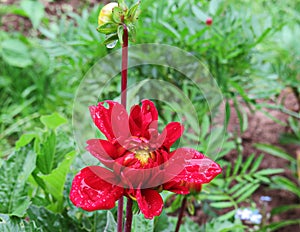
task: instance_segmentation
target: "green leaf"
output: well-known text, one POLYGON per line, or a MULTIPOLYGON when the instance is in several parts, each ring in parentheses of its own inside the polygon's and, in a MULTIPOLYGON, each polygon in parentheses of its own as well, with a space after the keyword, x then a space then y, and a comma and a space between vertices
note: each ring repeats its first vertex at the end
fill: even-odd
POLYGON ((205 22, 208 17, 207 14, 206 14, 195 5, 192 5, 192 10, 194 14, 200 21, 205 22))
POLYGON ((41 175, 39 176, 44 182, 46 186, 46 191, 52 195, 58 202, 58 207, 57 211, 58 213, 61 209, 62 211, 63 201, 63 192, 67 174, 68 174, 71 165, 74 159, 75 155, 75 151, 71 151, 73 152, 68 153, 65 158, 63 162, 55 169, 48 175, 41 175))
POLYGON ((230 119, 231 111, 229 101, 227 100, 225 104, 225 115, 224 124, 224 128, 227 128, 228 126, 228 125, 230 119))
POLYGON ((285 205, 276 207, 271 210, 271 214, 272 216, 278 214, 291 210, 296 209, 300 209, 300 204, 294 204, 292 205, 285 205))
POLYGON ((36 149, 36 153, 38 154, 37 159, 37 166, 40 171, 44 174, 48 174, 52 171, 54 160, 55 153, 56 147, 56 136, 54 132, 52 131, 48 133, 47 132, 45 140, 39 145, 37 145, 38 147, 38 149, 36 149))
POLYGON ((204 115, 202 119, 201 126, 200 134, 202 141, 208 133, 209 132, 210 120, 208 116, 206 115, 204 115))
POLYGON ((237 203, 240 203, 251 196, 255 191, 259 188, 260 184, 250 184, 248 185, 252 187, 247 188, 247 191, 246 191, 240 196, 239 197, 237 200, 237 203))
POLYGON ((27 185, 26 182, 29 176, 35 168, 36 158, 36 154, 32 150, 27 147, 24 147, 10 155, 7 161, 1 166, 0 171, 0 181, 1 185, 0 190, 0 213, 3 213, 20 217, 24 215, 26 210, 30 204, 30 199, 28 198, 26 189, 27 185))
POLYGON ((7 215, 3 214, 0 214, 0 231, 3 232, 35 232, 42 231, 37 228, 36 227, 33 221, 28 222, 25 220, 15 217, 11 217, 7 215))
POLYGON ((40 1, 28 0, 22 0, 21 3, 21 8, 24 10, 31 21, 32 24, 35 29, 38 27, 44 15, 44 6, 40 1))
POLYGON ((263 155, 260 155, 254 162, 250 171, 250 173, 254 173, 259 167, 264 157, 263 155))
POLYGON ((232 175, 232 176, 236 176, 237 175, 242 163, 242 159, 243 159, 242 155, 239 155, 234 165, 234 169, 232 175))
POLYGON ((221 208, 219 209, 224 208, 233 207, 234 205, 234 203, 233 202, 229 202, 225 201, 227 202, 214 202, 210 204, 212 208, 213 207, 216 208, 221 208))
POLYGON ((270 154, 274 156, 279 157, 283 159, 285 159, 291 162, 295 162, 295 158, 294 158, 288 154, 284 152, 281 148, 272 145, 266 144, 261 144, 257 143, 257 144, 253 145, 258 149, 265 152, 265 153, 270 154))
POLYGON ((288 179, 284 177, 280 176, 275 176, 271 179, 281 188, 279 189, 285 189, 290 191, 296 195, 300 198, 300 190, 299 185, 298 187, 295 183, 288 179))
POLYGON ((140 1, 139 1, 133 5, 132 6, 128 11, 126 17, 129 21, 133 22, 137 20, 139 16, 140 12, 139 8, 140 4, 140 1))
POLYGON ((117 224, 114 218, 112 213, 109 211, 107 211, 107 219, 106 228, 105 226, 104 232, 116 232, 117 230, 117 224))
POLYGON ((124 30, 122 25, 120 25, 117 30, 117 33, 120 44, 123 44, 123 38, 124 30))
POLYGON ((170 35, 174 36, 179 40, 181 40, 181 36, 179 32, 170 24, 164 21, 160 21, 160 23, 163 27, 164 26, 165 29, 170 32, 170 35))
POLYGON ((31 142, 37 135, 38 134, 23 134, 16 143, 15 146, 16 149, 18 149, 25 146, 31 142))
POLYGON ((35 221, 33 222, 44 232, 62 231, 63 228, 68 230, 69 231, 79 231, 81 230, 76 230, 76 226, 77 222, 73 220, 66 215, 62 216, 62 214, 57 214, 50 211, 42 207, 39 208, 39 207, 32 205, 28 210, 27 212, 29 216, 31 221, 35 221))
POLYGON ((272 175, 282 173, 284 172, 284 169, 279 169, 280 168, 276 169, 264 169, 257 172, 255 173, 258 175, 272 175))
POLYGON ((152 232, 154 229, 154 220, 145 219, 143 214, 137 214, 133 216, 133 222, 132 229, 133 227, 133 232, 152 232))
POLYGON ((278 229, 285 227, 289 225, 298 224, 300 224, 300 219, 290 219, 292 220, 287 220, 276 222, 274 222, 264 227, 262 231, 279 231, 278 229))
POLYGON ((113 33, 113 34, 108 35, 103 43, 105 44, 103 45, 107 45, 112 43, 116 41, 118 41, 118 37, 117 33, 113 33))
POLYGON ((252 162, 254 159, 255 155, 253 154, 251 154, 247 159, 245 163, 244 162, 243 167, 240 173, 242 174, 246 173, 246 172, 252 163, 252 162))
POLYGON ((120 7, 114 7, 112 13, 112 18, 115 23, 118 24, 122 22, 122 17, 124 17, 124 12, 122 8, 120 7))
POLYGON ((56 112, 50 115, 45 116, 41 116, 40 120, 46 127, 53 130, 59 127, 59 126, 64 124, 67 123, 67 119, 63 117, 59 114, 56 112))
POLYGON ((22 41, 15 39, 8 39, 10 40, 5 40, 1 43, 2 51, 2 56, 5 62, 6 62, 10 65, 17 67, 22 68, 26 67, 32 64, 33 62, 29 53, 27 45, 22 42, 22 41))
POLYGON ((106 23, 102 25, 97 27, 97 31, 100 33, 106 34, 106 35, 114 33, 117 31, 118 25, 114 23, 106 23))

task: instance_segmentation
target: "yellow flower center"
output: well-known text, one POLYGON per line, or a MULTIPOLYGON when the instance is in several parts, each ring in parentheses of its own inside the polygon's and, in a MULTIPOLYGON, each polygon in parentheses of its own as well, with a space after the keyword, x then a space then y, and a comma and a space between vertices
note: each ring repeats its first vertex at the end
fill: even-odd
POLYGON ((146 150, 137 150, 135 153, 135 158, 136 158, 140 161, 142 165, 145 165, 148 161, 148 160, 151 156, 151 151, 150 153, 146 150))

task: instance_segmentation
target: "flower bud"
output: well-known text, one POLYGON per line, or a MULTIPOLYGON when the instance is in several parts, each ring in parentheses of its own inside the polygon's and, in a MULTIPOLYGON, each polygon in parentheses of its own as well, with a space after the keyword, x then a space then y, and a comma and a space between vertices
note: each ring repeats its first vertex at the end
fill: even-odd
POLYGON ((112 16, 113 8, 118 7, 118 3, 116 2, 113 2, 109 3, 102 8, 99 14, 98 19, 98 25, 101 26, 107 23, 112 21, 112 16))
POLYGON ((210 26, 210 24, 211 26, 213 22, 212 17, 211 19, 210 17, 206 19, 206 25, 210 26))
POLYGON ((202 188, 202 184, 196 183, 184 183, 184 186, 188 188, 190 192, 190 193, 194 194, 196 193, 200 193, 202 188))

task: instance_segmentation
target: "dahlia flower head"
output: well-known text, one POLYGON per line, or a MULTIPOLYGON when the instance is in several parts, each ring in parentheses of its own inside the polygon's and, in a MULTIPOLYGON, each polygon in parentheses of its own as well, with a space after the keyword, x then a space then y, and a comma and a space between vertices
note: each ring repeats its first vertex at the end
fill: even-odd
POLYGON ((106 210, 115 207, 115 202, 124 195, 136 201, 139 208, 146 218, 150 219, 161 214, 163 207, 163 200, 159 193, 164 190, 173 192, 177 194, 189 194, 196 187, 201 190, 201 185, 208 183, 222 171, 219 165, 199 152, 191 148, 183 148, 171 149, 172 145, 180 138, 184 129, 180 122, 170 122, 159 134, 158 127, 158 112, 153 102, 149 100, 143 100, 141 105, 135 105, 131 108, 129 116, 123 105, 117 102, 108 100, 89 107, 93 121, 100 131, 105 135, 106 139, 88 139, 86 149, 101 162, 102 166, 89 166, 84 168, 74 177, 70 193, 70 199, 74 205, 87 211, 106 210))

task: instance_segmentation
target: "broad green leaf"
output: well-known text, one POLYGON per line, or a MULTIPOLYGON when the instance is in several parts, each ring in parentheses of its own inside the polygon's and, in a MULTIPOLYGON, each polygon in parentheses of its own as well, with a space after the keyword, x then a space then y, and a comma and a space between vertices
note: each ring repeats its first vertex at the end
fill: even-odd
POLYGON ((36 0, 37 1, 31 0, 22 0, 21 3, 21 8, 25 11, 33 26, 36 29, 39 25, 44 15, 44 6, 40 1, 36 0))
POLYGON ((71 151, 73 152, 68 153, 65 158, 63 162, 55 169, 49 174, 47 175, 41 175, 39 176, 44 182, 46 186, 46 191, 49 193, 57 200, 60 207, 57 209, 57 211, 62 210, 59 208, 62 207, 63 195, 64 184, 65 184, 67 174, 68 174, 69 170, 75 156, 75 151, 71 151))
POLYGON ((294 158, 285 152, 280 148, 272 145, 266 144, 261 144, 257 143, 257 144, 253 145, 258 149, 274 156, 279 157, 283 159, 285 159, 291 162, 295 162, 295 158, 294 158))
POLYGON ((4 40, 0 45, 1 48, 2 46, 2 56, 4 60, 5 61, 10 65, 22 68, 26 67, 32 64, 33 62, 30 53, 29 53, 27 45, 25 44, 21 41, 16 39, 7 39, 9 40, 4 40))
POLYGON ((117 224, 114 218, 112 213, 109 211, 107 211, 107 219, 106 228, 105 226, 104 232, 116 232, 117 230, 117 224))
POLYGON ((10 155, 7 161, 1 166, 0 171, 0 181, 1 185, 0 192, 0 213, 18 216, 18 217, 22 217, 30 204, 26 189, 27 186, 26 182, 29 176, 35 168, 36 158, 36 154, 31 150, 28 147, 24 147, 10 155))
POLYGON ((18 149, 25 146, 31 142, 37 135, 35 134, 23 134, 16 143, 15 148, 18 149))
POLYGON ((145 219, 143 214, 137 214, 133 216, 133 224, 132 226, 133 232, 152 232, 154 229, 154 220, 145 219))
POLYGON ((62 125, 68 122, 67 121, 66 118, 62 117, 61 115, 56 112, 50 115, 45 116, 41 116, 40 120, 47 128, 55 130, 53 129, 55 129, 61 125, 62 125))
POLYGON ((38 153, 37 160, 37 166, 40 171, 44 174, 48 174, 52 171, 54 160, 55 153, 56 147, 56 136, 54 132, 52 131, 48 133, 45 139, 41 144, 37 145, 38 149, 36 149, 37 155, 38 153))

